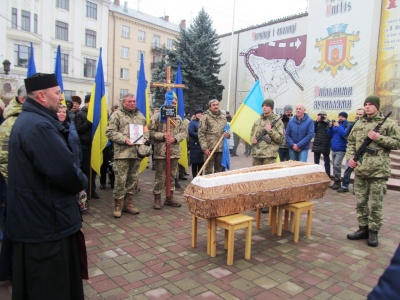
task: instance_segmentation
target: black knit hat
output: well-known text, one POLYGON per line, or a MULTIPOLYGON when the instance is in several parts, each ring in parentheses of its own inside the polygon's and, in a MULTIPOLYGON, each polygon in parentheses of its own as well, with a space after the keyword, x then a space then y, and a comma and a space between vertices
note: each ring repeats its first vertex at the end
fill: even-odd
POLYGON ((85 103, 91 102, 90 101, 91 94, 87 94, 85 97, 84 102, 85 103))
POLYGON ((368 102, 370 102, 377 107, 378 111, 380 108, 380 98, 378 96, 374 95, 371 95, 369 96, 365 99, 364 104, 368 102))
POLYGON ((339 113, 338 116, 341 116, 347 119, 348 118, 348 114, 345 112, 343 111, 339 113))
POLYGON ((262 106, 266 105, 269 106, 273 111, 274 107, 274 101, 271 99, 265 99, 262 104, 262 106))
POLYGON ((203 110, 199 108, 195 110, 195 114, 202 113, 203 113, 203 110))
POLYGON ((37 73, 24 80, 27 93, 30 93, 35 91, 47 89, 53 87, 59 86, 55 74, 54 74, 37 73))

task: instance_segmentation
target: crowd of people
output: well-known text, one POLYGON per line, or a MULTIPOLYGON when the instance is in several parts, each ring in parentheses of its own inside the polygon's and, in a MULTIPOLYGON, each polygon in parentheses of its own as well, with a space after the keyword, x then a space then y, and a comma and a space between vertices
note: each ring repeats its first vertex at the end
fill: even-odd
MULTIPOLYGON (((13 280, 13 299, 29 299, 34 295, 38 299, 56 299, 61 293, 69 299, 84 299, 82 281, 87 277, 86 250, 83 236, 81 211, 88 209, 88 199, 99 199, 96 189, 96 174, 91 167, 92 124, 87 118, 90 94, 85 96, 82 109, 82 99, 77 96, 62 97, 55 75, 39 73, 25 79, 25 85, 19 88, 17 97, 5 107, 0 104, 3 119, 0 132, 0 190, 1 194, 0 213, 0 225, 3 220, 5 206, 7 213, 0 237, 3 241, 0 258, 0 280, 13 280)), ((380 99, 376 96, 368 96, 364 102, 364 107, 357 110, 355 122, 349 122, 347 112, 340 112, 337 120, 328 120, 326 111, 320 111, 315 121, 308 115, 304 104, 297 104, 294 113, 292 105, 285 105, 283 115, 274 114, 274 100, 266 98, 261 105, 262 113, 252 126, 247 153, 252 156, 252 165, 256 166, 291 160, 307 162, 310 146, 314 155, 314 163, 319 165, 322 154, 327 175, 331 176, 331 160, 333 167, 333 191, 348 192, 350 177, 348 171, 342 179, 341 173, 343 160, 355 172, 354 189, 357 200, 358 231, 346 235, 349 240, 367 239, 368 246, 376 247, 378 243, 378 232, 383 223, 382 204, 390 171, 389 151, 400 148, 400 135, 398 126, 390 119, 386 120, 380 111, 380 99), (369 146, 373 150, 364 154, 361 159, 355 159, 356 153, 367 137, 371 140, 369 146), (381 123, 379 131, 373 129, 381 123)), ((223 139, 232 139, 230 155, 235 157, 240 138, 229 131, 230 114, 220 109, 218 99, 210 100, 206 110, 196 109, 190 121, 176 114, 177 96, 170 90, 165 97, 165 104, 159 109, 154 109, 149 125, 137 106, 135 94, 128 93, 124 96, 119 107, 113 107, 106 130, 109 142, 103 152, 103 164, 100 176, 100 189, 106 188, 107 176, 113 190, 114 206, 113 217, 120 218, 123 212, 138 215, 137 198, 139 169, 143 158, 151 155, 155 177, 153 190, 155 211, 162 208, 161 194, 165 191, 163 205, 177 208, 182 205, 174 196, 177 180, 185 176, 186 171, 178 162, 181 155, 181 142, 188 139, 189 157, 193 176, 222 172, 224 152, 223 139)), ((266 206, 262 212, 269 212, 266 206)))

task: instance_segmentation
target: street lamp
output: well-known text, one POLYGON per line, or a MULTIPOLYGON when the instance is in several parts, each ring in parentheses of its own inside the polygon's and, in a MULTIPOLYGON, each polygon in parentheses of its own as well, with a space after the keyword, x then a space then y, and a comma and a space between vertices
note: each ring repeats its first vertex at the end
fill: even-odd
POLYGON ((8 75, 10 71, 11 62, 10 61, 6 59, 6 60, 3 61, 3 66, 5 74, 8 75))

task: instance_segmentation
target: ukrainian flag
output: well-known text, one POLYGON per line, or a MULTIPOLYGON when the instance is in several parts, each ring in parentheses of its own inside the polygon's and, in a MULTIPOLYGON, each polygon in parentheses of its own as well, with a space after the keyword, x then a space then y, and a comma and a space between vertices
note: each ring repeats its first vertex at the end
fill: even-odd
POLYGON ((55 70, 54 72, 61 91, 63 100, 62 99, 62 104, 65 105, 66 105, 64 90, 63 83, 62 75, 61 58, 61 54, 60 45, 58 45, 56 59, 55 66, 55 70))
MULTIPOLYGON (((150 121, 150 109, 147 91, 147 86, 144 67, 144 61, 143 54, 141 54, 141 59, 139 73, 137 90, 136 95, 136 103, 137 107, 141 113, 145 116, 146 120, 146 125, 148 125, 150 121)), ((141 172, 145 170, 148 164, 148 159, 146 156, 141 162, 139 170, 139 172, 141 172)))
MULTIPOLYGON (((177 113, 181 118, 184 123, 185 120, 185 113, 184 106, 183 89, 181 88, 174 88, 174 91, 177 96, 177 113)), ((188 167, 188 151, 187 140, 186 138, 180 143, 181 151, 181 155, 178 161, 179 164, 182 165, 186 170, 188 167)), ((181 63, 179 62, 176 76, 174 84, 182 84, 181 65, 181 63)))
POLYGON ((27 77, 29 77, 37 73, 34 58, 34 50, 32 42, 30 44, 30 55, 28 63, 27 73, 27 77))
POLYGON ((262 112, 262 107, 263 97, 259 81, 256 82, 248 95, 237 111, 230 123, 230 127, 232 132, 234 132, 251 145, 251 130, 254 123, 260 116, 262 112))
POLYGON ((104 75, 102 61, 102 48, 100 48, 99 60, 98 62, 96 75, 94 84, 92 88, 91 96, 89 105, 87 118, 92 124, 92 137, 91 160, 91 166, 96 173, 100 174, 100 168, 103 162, 103 150, 107 144, 108 140, 105 133, 108 121, 107 114, 105 88, 104 75))

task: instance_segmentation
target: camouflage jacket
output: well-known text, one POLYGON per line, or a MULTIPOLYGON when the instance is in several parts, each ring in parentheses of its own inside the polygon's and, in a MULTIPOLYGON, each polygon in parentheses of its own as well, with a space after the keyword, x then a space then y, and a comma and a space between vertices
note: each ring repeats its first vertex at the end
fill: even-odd
MULTIPOLYGON (((166 144, 164 140, 164 134, 166 131, 166 123, 162 123, 159 119, 159 114, 154 114, 151 119, 149 127, 150 134, 150 138, 154 145, 154 151, 153 153, 154 159, 166 159, 166 144)), ((176 124, 176 128, 171 124, 170 129, 171 134, 176 140, 176 142, 172 144, 170 148, 171 158, 180 158, 181 154, 181 148, 179 144, 182 141, 187 138, 188 132, 187 127, 178 114, 173 120, 176 124)))
POLYGON ((264 137, 271 141, 269 143, 262 139, 256 144, 252 146, 251 154, 253 157, 260 158, 270 158, 278 156, 278 150, 280 145, 285 141, 284 130, 284 126, 282 121, 277 119, 280 117, 272 112, 270 116, 266 116, 262 114, 259 119, 255 121, 252 127, 251 134, 251 141, 254 137, 258 137, 264 128, 266 124, 270 124, 276 120, 278 120, 272 129, 264 137))
POLYGON ((0 129, 0 172, 8 183, 8 156, 9 140, 12 128, 18 116, 22 110, 22 105, 14 99, 10 103, 5 109, 4 114, 5 121, 1 124, 0 129))
MULTIPOLYGON (((211 111, 207 110, 202 117, 199 122, 198 137, 199 141, 202 151, 209 149, 210 153, 212 151, 224 132, 224 129, 227 123, 225 115, 221 114, 221 110, 216 116, 211 111)), ((221 142, 215 152, 222 152, 223 147, 223 143, 221 142)))
MULTIPOLYGON (((365 178, 389 178, 391 173, 390 164, 390 159, 389 155, 391 150, 400 149, 400 132, 398 127, 391 119, 387 119, 380 129, 379 132, 381 135, 377 141, 373 141, 369 144, 369 148, 378 149, 377 156, 366 152, 361 159, 357 162, 358 164, 354 171, 356 175, 365 178)), ((383 118, 382 114, 378 113, 376 116, 369 118, 363 118, 356 122, 348 138, 348 142, 347 146, 346 155, 346 160, 353 158, 356 152, 363 143, 369 132, 375 128, 377 124, 382 122, 383 118)))
MULTIPOLYGON (((129 111, 121 107, 111 115, 106 131, 106 136, 113 142, 114 148, 114 159, 133 159, 138 158, 137 153, 137 149, 140 145, 136 145, 130 146, 125 143, 126 139, 129 138, 129 124, 147 125, 146 124, 144 115, 136 108, 134 111, 129 111)), ((143 135, 145 139, 149 139, 149 133, 145 132, 143 135)))

